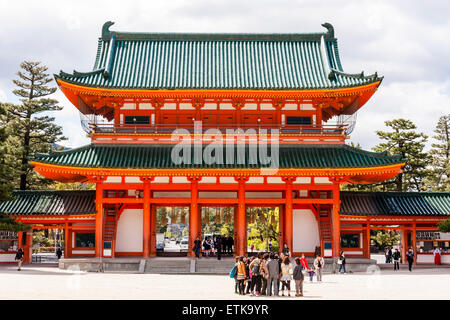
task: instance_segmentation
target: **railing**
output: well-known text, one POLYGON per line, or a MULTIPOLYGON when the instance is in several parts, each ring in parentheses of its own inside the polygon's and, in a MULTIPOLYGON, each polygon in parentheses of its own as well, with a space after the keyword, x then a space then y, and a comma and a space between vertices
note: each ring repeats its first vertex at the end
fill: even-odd
MULTIPOLYGON (((176 130, 184 130, 179 133, 187 132, 191 134, 205 134, 207 130, 215 129, 219 130, 222 134, 228 134, 227 130, 232 130, 234 131, 238 129, 243 130, 243 134, 255 134, 265 133, 267 134, 276 133, 270 130, 279 130, 277 134, 284 135, 346 135, 347 125, 263 125, 259 124, 251 125, 222 125, 214 127, 210 125, 197 128, 190 124, 182 125, 184 124, 161 124, 157 125, 141 124, 91 124, 91 134, 116 134, 120 135, 135 134, 149 134, 170 135, 176 130)), ((207 133, 213 133, 211 131, 207 133)))

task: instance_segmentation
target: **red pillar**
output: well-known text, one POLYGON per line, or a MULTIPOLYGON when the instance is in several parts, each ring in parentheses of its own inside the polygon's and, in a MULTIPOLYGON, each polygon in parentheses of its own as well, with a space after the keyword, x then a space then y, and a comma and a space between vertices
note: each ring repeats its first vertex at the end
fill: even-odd
POLYGON ((367 220, 366 236, 365 237, 366 241, 365 246, 367 251, 366 252, 366 257, 369 258, 370 258, 370 242, 371 244, 370 235, 370 220, 367 220))
POLYGON ((66 221, 64 231, 64 258, 68 258, 70 256, 69 251, 69 231, 68 224, 66 221))
POLYGON ((414 263, 417 263, 417 247, 416 236, 417 238, 416 231, 416 222, 413 223, 412 238, 412 244, 414 255, 414 263))
POLYGON ((246 255, 247 251, 247 221, 246 216, 245 193, 245 183, 248 179, 248 177, 235 177, 236 181, 238 181, 239 186, 238 191, 238 206, 235 224, 236 230, 237 241, 234 241, 237 245, 235 249, 235 253, 240 256, 246 255))
MULTIPOLYGON (((284 226, 285 224, 284 233, 285 231, 284 237, 284 241, 288 246, 292 253, 293 251, 293 215, 292 192, 292 184, 294 177, 284 177, 283 180, 286 184, 285 199, 286 199, 284 217, 284 226)), ((279 243, 279 247, 283 249, 284 243, 279 243)))
MULTIPOLYGON (((285 206, 281 205, 277 208, 279 208, 279 239, 278 243, 281 244, 283 244, 285 241, 284 234, 285 234, 284 230, 285 226, 284 221, 284 207, 285 206)), ((280 253, 282 249, 282 245, 280 245, 279 246, 279 253, 280 253)), ((292 249, 291 250, 292 252, 292 249)))
POLYGON ((407 245, 407 231, 404 229, 402 229, 401 232, 401 253, 402 263, 406 263, 406 251, 408 250, 407 245))
POLYGON ((333 250, 333 257, 339 257, 340 251, 340 219, 339 215, 340 203, 340 194, 339 185, 340 187, 339 179, 333 179, 333 202, 332 215, 333 237, 333 242, 332 246, 333 250))
POLYGON ((144 183, 144 193, 143 216, 143 258, 150 258, 151 234, 151 194, 150 183, 153 178, 146 177, 141 179, 144 183))
POLYGON ((198 204, 198 182, 201 178, 196 176, 194 177, 188 177, 188 179, 191 183, 191 204, 189 214, 189 256, 196 256, 192 250, 195 241, 197 237, 201 238, 201 224, 199 215, 198 204))
POLYGON ((95 239, 95 257, 102 257, 103 245, 103 206, 102 202, 103 196, 103 188, 102 184, 103 178, 98 178, 96 181, 96 212, 97 210, 96 216, 95 239))

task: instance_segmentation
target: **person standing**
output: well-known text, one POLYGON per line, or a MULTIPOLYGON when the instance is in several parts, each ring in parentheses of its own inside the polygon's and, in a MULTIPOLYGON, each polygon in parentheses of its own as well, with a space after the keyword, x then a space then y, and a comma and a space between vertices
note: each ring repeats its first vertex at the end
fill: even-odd
POLYGON ((278 261, 273 253, 271 253, 269 257, 269 259, 267 263, 267 267, 269 275, 267 281, 268 292, 268 296, 272 296, 272 285, 273 287, 273 292, 275 296, 278 296, 278 284, 277 280, 279 279, 279 266, 278 261))
POLYGON ((269 254, 265 253, 263 256, 261 263, 260 273, 261 275, 261 295, 267 295, 267 281, 269 277, 269 272, 267 267, 267 263, 269 258, 269 254))
POLYGON ((234 272, 233 277, 235 281, 235 294, 238 294, 239 292, 239 283, 237 277, 238 272, 237 271, 238 266, 240 257, 235 257, 235 263, 234 268, 235 268, 234 272))
POLYGON ((273 241, 269 240, 268 245, 268 251, 271 252, 272 250, 272 242, 273 241))
POLYGON ((412 269, 412 265, 414 261, 414 253, 412 248, 409 248, 409 249, 406 254, 406 258, 408 263, 409 270, 411 273, 412 269))
POLYGON ((251 273, 249 265, 250 265, 251 259, 254 259, 254 257, 250 258, 244 257, 244 261, 246 272, 246 277, 244 282, 245 286, 245 292, 246 294, 250 294, 251 282, 251 273))
POLYGON ((293 278, 295 282, 296 293, 295 295, 296 297, 301 296, 303 296, 303 286, 304 276, 302 270, 303 268, 301 263, 301 259, 297 257, 295 260, 296 265, 293 270, 293 278))
POLYGON ((317 277, 317 281, 320 282, 322 281, 322 272, 324 268, 325 262, 323 258, 319 253, 314 261, 314 264, 315 270, 317 277))
POLYGON ((386 264, 389 263, 389 246, 386 246, 385 251, 384 249, 385 253, 385 262, 386 264))
POLYGON ((388 251, 388 263, 392 263, 393 252, 392 251, 392 247, 389 246, 388 251))
POLYGON ((233 254, 233 250, 234 242, 233 237, 230 235, 228 238, 228 252, 229 254, 233 254))
POLYGON ((199 238, 198 236, 194 242, 194 245, 193 250, 195 254, 196 259, 199 259, 200 252, 201 246, 201 242, 199 238))
POLYGON ((24 252, 22 248, 19 248, 16 254, 15 259, 16 261, 17 259, 18 265, 18 271, 21 271, 21 269, 23 261, 24 252))
POLYGON ((243 256, 240 256, 239 259, 237 267, 237 278, 239 291, 239 295, 245 295, 244 289, 245 285, 244 282, 247 276, 246 271, 246 269, 243 256))
POLYGON ((61 259, 62 254, 62 250, 59 244, 56 249, 56 255, 59 261, 60 257, 61 259))
POLYGON ((338 260, 338 264, 340 265, 339 268, 339 274, 340 274, 342 269, 344 270, 344 274, 346 274, 346 260, 345 255, 343 251, 341 251, 340 256, 338 260))
POLYGON ((249 267, 251 271, 251 282, 252 280, 251 287, 251 295, 260 296, 261 294, 261 277, 260 273, 261 269, 261 258, 262 258, 261 254, 258 254, 255 259, 251 262, 249 267))
POLYGON ((277 283, 278 289, 279 290, 281 282, 280 279, 281 279, 282 271, 281 267, 283 259, 284 259, 284 254, 281 252, 279 257, 276 253, 275 255, 275 259, 278 261, 279 269, 279 275, 277 279, 277 283))
POLYGON ((440 248, 436 247, 433 252, 434 256, 434 261, 435 265, 441 265, 441 253, 440 248))
POLYGON ((282 287, 281 292, 282 292, 282 296, 284 296, 284 290, 286 287, 287 291, 287 295, 290 296, 290 283, 292 279, 293 270, 293 266, 290 262, 289 256, 285 255, 281 266, 282 273, 281 276, 282 287))
POLYGON ((286 256, 290 256, 290 252, 289 248, 285 242, 282 250, 282 253, 286 256))
POLYGON ((396 247, 394 254, 393 252, 393 254, 392 258, 393 256, 394 267, 394 271, 397 270, 399 270, 399 264, 400 256, 401 256, 399 251, 396 247))
POLYGON ((222 251, 221 253, 222 247, 222 236, 220 235, 219 234, 216 238, 216 245, 215 245, 217 249, 217 260, 221 260, 221 255, 222 251))

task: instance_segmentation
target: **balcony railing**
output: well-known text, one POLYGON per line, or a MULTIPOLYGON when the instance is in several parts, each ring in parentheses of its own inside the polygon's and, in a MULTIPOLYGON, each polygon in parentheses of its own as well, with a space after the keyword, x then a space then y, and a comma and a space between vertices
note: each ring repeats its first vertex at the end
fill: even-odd
POLYGON ((214 126, 210 125, 195 129, 193 125, 158 124, 160 125, 138 124, 90 124, 91 134, 108 135, 112 134, 117 135, 170 135, 176 130, 183 130, 193 134, 205 134, 207 130, 215 129, 219 130, 222 134, 228 134, 227 130, 235 130, 240 129, 244 131, 244 134, 255 134, 265 133, 269 135, 276 132, 271 130, 278 130, 278 134, 283 135, 310 135, 314 136, 329 135, 337 136, 346 135, 346 125, 261 125, 257 124, 253 125, 226 125, 214 126))

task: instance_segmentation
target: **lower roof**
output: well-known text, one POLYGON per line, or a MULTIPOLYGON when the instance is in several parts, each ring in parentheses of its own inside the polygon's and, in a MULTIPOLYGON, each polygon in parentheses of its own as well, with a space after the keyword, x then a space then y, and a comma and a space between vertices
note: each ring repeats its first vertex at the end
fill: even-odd
POLYGON ((362 192, 358 191, 348 192, 341 192, 341 198, 340 215, 371 216, 450 216, 450 193, 446 192, 362 192))
POLYGON ((92 214, 96 213, 95 202, 95 190, 78 191, 74 190, 70 190, 64 191, 58 190, 34 191, 14 191, 12 195, 13 200, 0 203, 0 212, 12 215, 23 215, 27 216, 32 215, 47 215, 51 216, 66 215, 77 215, 92 214))
MULTIPOLYGON (((410 192, 357 192, 341 191, 341 198, 340 215, 371 216, 450 216, 450 193, 410 192)), ((46 215, 50 216, 67 215, 75 215, 92 214, 96 212, 95 205, 95 190, 79 191, 67 190, 69 191, 15 191, 13 194, 13 200, 0 203, 0 212, 12 215, 22 215, 26 216, 35 215, 46 215)))

